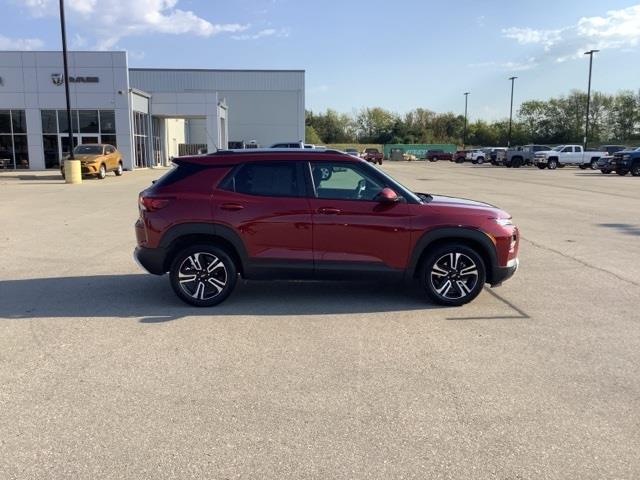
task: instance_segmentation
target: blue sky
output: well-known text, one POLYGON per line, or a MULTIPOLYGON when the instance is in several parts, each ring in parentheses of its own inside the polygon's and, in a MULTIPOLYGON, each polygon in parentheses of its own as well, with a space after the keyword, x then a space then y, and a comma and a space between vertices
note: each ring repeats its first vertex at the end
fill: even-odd
MULTIPOLYGON (((131 67, 305 69, 306 73, 306 107, 315 110, 330 108, 349 113, 364 106, 381 106, 400 113, 419 106, 436 111, 463 111, 463 92, 470 91, 469 106, 471 118, 495 119, 508 116, 509 76, 516 75, 515 102, 564 94, 574 88, 587 89, 588 59, 580 53, 589 48, 601 48, 594 61, 593 89, 608 92, 640 88, 640 3, 636 1, 598 0, 421 1, 417 0, 377 1, 231 0, 67 0, 68 40, 74 49, 127 49, 131 67)), ((57 0, 0 0, 4 21, 0 39, 0 49, 60 49, 57 0)))

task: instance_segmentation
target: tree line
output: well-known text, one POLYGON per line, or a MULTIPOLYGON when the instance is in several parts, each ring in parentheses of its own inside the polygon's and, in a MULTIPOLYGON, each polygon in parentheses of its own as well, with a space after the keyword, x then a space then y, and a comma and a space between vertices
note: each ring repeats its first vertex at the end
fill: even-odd
MULTIPOLYGON (((306 142, 319 144, 372 143, 450 143, 458 145, 463 144, 464 126, 464 116, 452 113, 437 113, 424 108, 417 108, 401 115, 379 107, 361 109, 352 115, 337 112, 331 109, 320 113, 306 111, 306 142)), ((512 128, 512 145, 532 143, 550 144, 581 143, 584 135, 587 96, 585 92, 574 90, 567 95, 546 100, 531 100, 523 102, 514 117, 512 128)), ((593 93, 591 99, 589 144, 594 145, 606 143, 640 143, 640 92, 622 91, 615 94, 593 93)), ((509 124, 508 119, 493 121, 477 120, 467 125, 466 145, 485 146, 507 145, 509 124)))

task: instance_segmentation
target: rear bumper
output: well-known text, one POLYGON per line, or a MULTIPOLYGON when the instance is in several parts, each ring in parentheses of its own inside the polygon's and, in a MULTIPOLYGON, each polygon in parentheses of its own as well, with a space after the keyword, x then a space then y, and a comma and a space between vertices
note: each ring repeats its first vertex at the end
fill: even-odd
POLYGON ((517 258, 509 261, 506 267, 494 267, 492 279, 491 284, 492 287, 500 286, 502 283, 510 278, 515 274, 519 267, 519 259, 517 258))
POLYGON ((150 273, 156 275, 162 275, 166 272, 165 268, 166 250, 162 248, 155 248, 151 249, 137 246, 134 252, 134 260, 144 269, 150 273))

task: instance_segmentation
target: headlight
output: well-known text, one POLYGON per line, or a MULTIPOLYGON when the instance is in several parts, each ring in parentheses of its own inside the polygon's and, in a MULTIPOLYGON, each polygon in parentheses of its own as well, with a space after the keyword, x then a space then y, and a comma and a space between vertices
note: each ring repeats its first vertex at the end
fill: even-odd
POLYGON ((496 218, 494 219, 497 224, 501 226, 506 226, 513 225, 512 219, 510 218, 496 218))
POLYGON ((631 156, 629 155, 623 155, 622 158, 624 160, 630 160, 631 156))

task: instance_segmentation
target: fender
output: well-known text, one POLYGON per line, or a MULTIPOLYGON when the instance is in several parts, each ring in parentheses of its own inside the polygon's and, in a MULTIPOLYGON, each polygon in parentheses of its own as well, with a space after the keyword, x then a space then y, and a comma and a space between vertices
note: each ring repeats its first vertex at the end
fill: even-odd
POLYGON ((243 270, 246 266, 248 257, 246 250, 242 241, 238 234, 231 228, 225 225, 215 223, 197 222, 188 222, 175 225, 169 228, 160 239, 159 247, 165 249, 168 253, 173 242, 182 237, 193 235, 205 235, 219 237, 230 243, 236 251, 241 262, 243 270))
POLYGON ((495 246, 489 236, 480 230, 468 227, 439 227, 425 232, 417 241, 412 251, 407 270, 408 279, 413 277, 418 267, 418 263, 424 251, 427 250, 432 243, 441 239, 463 239, 471 240, 481 245, 485 254, 489 261, 489 265, 486 265, 488 279, 492 279, 494 267, 497 266, 497 255, 495 246))

